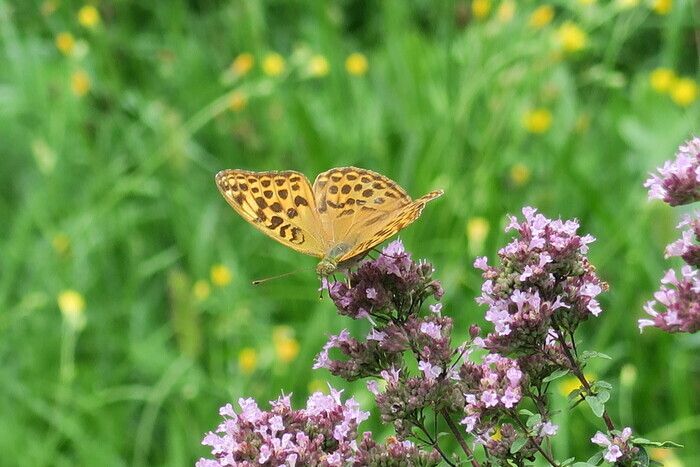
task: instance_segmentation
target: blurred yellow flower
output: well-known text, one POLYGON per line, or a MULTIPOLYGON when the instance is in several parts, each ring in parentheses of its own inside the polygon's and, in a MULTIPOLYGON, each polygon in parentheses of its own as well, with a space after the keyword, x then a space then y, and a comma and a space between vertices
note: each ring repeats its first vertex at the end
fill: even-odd
POLYGON ((637 379, 637 370, 635 366, 631 364, 625 364, 620 371, 620 386, 633 387, 637 379))
POLYGON ((197 300, 202 301, 206 300, 209 296, 211 292, 211 288, 208 282, 204 279, 200 279, 195 282, 193 286, 193 292, 194 296, 197 300))
POLYGON ((590 126, 591 118, 588 113, 583 113, 578 116, 575 123, 574 130, 578 133, 583 133, 588 130, 590 126))
POLYGON ((502 438, 501 428, 499 425, 495 430, 491 437, 494 441, 500 441, 502 438))
POLYGON ((70 249, 70 238, 66 234, 62 233, 58 233, 52 237, 51 243, 53 248, 56 253, 62 256, 68 253, 70 249))
POLYGON ((245 347, 239 352, 238 357, 238 364, 243 374, 249 375, 256 369, 258 361, 258 353, 254 348, 250 347, 245 347))
POLYGON ((483 19, 488 16, 491 10, 491 0, 473 0, 471 5, 472 11, 473 16, 478 19, 483 19))
POLYGON ((330 70, 330 66, 328 60, 322 55, 318 54, 311 57, 308 66, 308 72, 310 76, 317 77, 322 77, 328 75, 330 70))
POLYGON ((309 393, 322 392, 326 393, 328 392, 328 388, 327 383, 322 380, 318 379, 312 379, 308 384, 307 388, 309 393))
POLYGON ((68 32, 61 32, 56 36, 55 41, 56 46, 59 51, 65 55, 70 55, 75 47, 75 40, 72 34, 68 32))
POLYGON ((668 68, 661 67, 652 71, 650 75, 650 83, 652 88, 656 91, 660 93, 665 93, 670 91, 672 85, 676 79, 676 76, 674 71, 668 68))
POLYGON ((560 26, 557 32, 557 37, 560 44, 566 52, 576 52, 585 48, 588 41, 588 37, 586 32, 573 22, 567 21, 560 26))
POLYGON ((467 220, 466 233, 469 242, 478 245, 483 245, 483 243, 487 237, 490 229, 490 226, 488 220, 482 217, 473 217, 467 220))
POLYGON ((294 337, 294 330, 288 326, 277 326, 273 329, 272 338, 277 357, 284 363, 288 363, 294 360, 298 355, 300 348, 298 341, 294 337))
POLYGON ((85 305, 85 301, 82 295, 78 292, 72 289, 68 289, 61 292, 58 296, 57 300, 60 311, 65 321, 72 329, 77 330, 83 329, 86 323, 86 319, 84 315, 85 305))
POLYGON ((58 5, 56 0, 45 0, 41 5, 40 10, 43 16, 49 16, 52 14, 56 11, 58 5))
POLYGON ((88 93, 91 87, 91 82, 88 74, 83 70, 78 70, 73 73, 71 77, 71 88, 73 92, 76 96, 81 97, 88 93))
MULTIPOLYGON (((566 377, 561 379, 558 385, 559 392, 564 396, 568 396, 571 392, 581 387, 581 384, 577 377, 570 375, 566 377)), ((590 383, 595 379, 595 375, 591 373, 584 373, 584 376, 588 381, 590 383)))
POLYGON ((671 10, 673 5, 673 0, 654 0, 652 4, 652 8, 654 12, 660 15, 664 15, 668 14, 671 10))
POLYGON ((83 5, 78 12, 78 22, 83 26, 87 28, 93 28, 97 26, 100 22, 100 15, 96 7, 92 5, 83 5))
POLYGON ((536 108, 525 113, 522 122, 525 129, 532 133, 541 134, 547 132, 551 126, 553 117, 550 111, 545 108, 536 108))
POLYGON ((528 183, 531 176, 531 171, 529 167, 522 163, 516 163, 511 167, 510 172, 510 179, 513 184, 517 187, 521 187, 528 183))
POLYGON ((264 57, 262 65, 263 71, 266 75, 274 77, 281 75, 285 71, 286 67, 286 63, 284 58, 280 54, 276 53, 269 53, 264 57))
POLYGON ((539 29, 547 25, 551 22, 554 17, 554 8, 550 5, 542 5, 533 11, 529 18, 529 26, 536 29, 539 29))
POLYGON ((234 59, 230 67, 231 71, 237 76, 243 76, 251 70, 254 65, 254 58, 252 54, 248 53, 241 53, 234 59))
POLYGON ((662 464, 663 464, 663 467, 684 467, 685 464, 677 457, 672 449, 663 448, 655 447, 649 447, 649 457, 653 460, 662 464))
POLYGON ((497 17, 499 21, 503 23, 507 23, 511 21, 515 14, 516 9, 516 5, 515 1, 511 0, 504 0, 499 6, 497 13, 497 17))
POLYGON ((345 68, 349 74, 358 76, 363 75, 367 72, 368 68, 368 61, 364 54, 358 52, 354 52, 347 57, 345 63, 345 68))
POLYGON ((635 7, 639 5, 639 0, 617 0, 616 2, 616 6, 621 9, 630 9, 635 7))
POLYGON ((232 279, 232 274, 229 268, 222 264, 217 264, 211 267, 210 274, 211 281, 214 285, 219 286, 224 286, 230 283, 232 279))
POLYGON ((229 97, 229 107, 232 111, 237 112, 242 110, 246 107, 247 103, 247 96, 242 92, 237 90, 232 92, 229 97))
POLYGON ((673 82, 670 91, 671 99, 677 104, 684 107, 691 105, 697 98, 698 94, 698 86, 694 79, 688 78, 679 78, 673 82))

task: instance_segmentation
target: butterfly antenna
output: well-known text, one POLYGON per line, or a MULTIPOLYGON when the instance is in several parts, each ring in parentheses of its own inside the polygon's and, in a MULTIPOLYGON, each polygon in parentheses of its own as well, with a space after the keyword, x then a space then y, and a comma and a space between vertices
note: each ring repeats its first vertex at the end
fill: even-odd
POLYGON ((294 271, 293 271, 273 276, 261 279, 255 280, 252 281, 252 285, 259 285, 269 281, 281 278, 295 274, 304 270, 305 269, 299 269, 294 271))

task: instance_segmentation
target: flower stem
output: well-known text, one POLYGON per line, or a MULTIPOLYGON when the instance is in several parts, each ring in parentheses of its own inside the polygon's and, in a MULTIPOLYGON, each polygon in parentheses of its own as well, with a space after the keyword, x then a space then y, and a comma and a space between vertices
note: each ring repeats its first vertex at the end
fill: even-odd
POLYGON ((449 413, 446 409, 440 410, 440 412, 455 437, 465 453, 470 460, 473 467, 481 467, 480 463, 474 458, 474 454, 467 444, 459 428, 450 417, 449 413))
POLYGON ((438 452, 448 465, 453 466, 451 467, 456 467, 454 463, 451 462, 447 456, 442 450, 438 444, 437 439, 433 439, 429 432, 422 423, 418 423, 414 421, 413 424, 421 430, 427 437, 429 442, 425 444, 431 445, 438 452))
POLYGON ((548 452, 545 451, 541 446, 533 437, 529 435, 529 431, 527 427, 523 423, 515 412, 511 412, 511 416, 516 422, 524 432, 527 437, 547 461, 551 465, 554 467, 558 467, 557 463, 548 452))
MULTIPOLYGON (((587 380, 580 367, 578 360, 572 354, 560 328, 555 327, 557 338, 561 345, 563 351, 568 360, 571 365, 571 368, 577 378, 586 390, 588 394, 593 394, 593 392, 590 384, 587 380)), ((605 408, 602 417, 608 430, 611 431, 615 429, 615 426, 606 409, 605 408)), ((572 340, 573 342, 573 336, 571 336, 572 340)))

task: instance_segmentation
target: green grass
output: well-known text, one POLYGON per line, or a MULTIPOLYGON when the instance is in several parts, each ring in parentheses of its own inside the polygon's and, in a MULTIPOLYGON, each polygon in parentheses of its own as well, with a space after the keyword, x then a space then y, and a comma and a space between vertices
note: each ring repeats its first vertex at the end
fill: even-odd
MULTIPOLYGON (((493 255, 509 238, 503 231, 505 215, 532 204, 550 216, 579 217, 583 230, 598 237, 590 256, 611 289, 603 298, 604 314, 582 327, 582 346, 611 354, 615 359, 588 370, 616 384, 610 406, 613 418, 647 437, 671 439, 687 446, 673 454, 688 466, 700 463, 700 371, 697 336, 669 335, 650 329, 640 336, 636 323, 668 263, 662 248, 677 235, 674 226, 681 210, 647 202, 642 184, 651 169, 673 155, 675 147, 699 129, 700 105, 681 106, 649 86, 649 73, 660 65, 697 80, 698 51, 693 34, 699 13, 690 0, 676 0, 669 15, 656 15, 644 3, 624 12, 605 2, 589 7, 557 0, 554 22, 537 32, 527 27, 528 15, 540 2, 519 2, 513 21, 503 24, 493 10, 486 22, 465 18, 469 3, 442 1, 237 1, 98 2, 102 22, 92 30, 79 25, 76 14, 82 3, 62 0, 52 14, 41 13, 41 1, 0 1, 0 424, 0 461, 13 465, 188 465, 208 451, 198 444, 204 432, 216 426, 218 406, 246 395, 267 401, 284 390, 300 404, 320 382, 344 383, 310 366, 327 335, 346 327, 358 333, 365 325, 337 316, 329 300, 318 301, 314 262, 263 237, 230 210, 215 188, 212 175, 223 168, 297 169, 311 177, 333 166, 356 165, 385 173, 416 197, 438 186, 446 191, 401 237, 415 256, 430 258, 446 288, 445 311, 456 319, 457 336, 465 336, 469 323, 482 323, 484 310, 473 302, 482 282, 471 264, 476 254, 493 255), (62 318, 55 298, 65 289, 76 289, 86 298, 85 327, 76 333, 62 318), (574 54, 560 54, 551 37, 566 19, 588 32, 587 48, 574 54), (232 270, 233 282, 198 302, 190 288, 220 262, 232 270), (291 326, 301 349, 292 363, 281 362, 271 337, 279 325, 291 326), (528 133, 521 124, 524 113, 540 106, 552 112, 552 127, 543 134, 528 133), (240 51, 255 54, 256 67, 240 81, 221 81, 230 63, 240 51), (317 80, 301 77, 307 50, 327 57, 331 73, 317 80), (264 76, 259 63, 269 50, 287 58, 287 73, 277 79, 264 76), (491 227, 483 246, 470 242, 464 232, 469 218, 485 218, 491 227), (368 56, 369 70, 365 76, 350 76, 343 67, 346 56, 357 50, 368 56), (60 31, 71 31, 86 53, 63 56, 53 42, 60 31), (237 355, 246 346, 258 350, 257 370, 249 376, 240 372, 237 355), (92 88, 81 98, 71 92, 71 75, 79 69, 88 73, 92 88), (236 113, 226 108, 227 94, 235 89, 248 95, 247 107, 236 113), (301 267, 307 271, 254 288, 249 281, 301 267), (532 174, 527 184, 514 184, 509 175, 515 164, 524 164, 532 174), (52 247, 56 235, 67 235, 71 247, 64 254, 52 247)), ((584 460, 595 451, 588 439, 603 425, 582 407, 567 413, 562 396, 555 390, 562 432, 555 446, 557 457, 584 460)), ((363 382, 344 387, 368 409, 372 403, 363 382)), ((375 415, 365 428, 389 435, 375 415)))

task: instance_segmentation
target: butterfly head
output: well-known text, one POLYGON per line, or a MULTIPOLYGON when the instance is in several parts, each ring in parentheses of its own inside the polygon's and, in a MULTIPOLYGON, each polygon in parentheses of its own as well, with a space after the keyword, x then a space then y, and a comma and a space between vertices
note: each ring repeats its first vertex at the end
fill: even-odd
POLYGON ((316 268, 317 275, 322 278, 332 275, 337 269, 337 262, 331 258, 323 258, 318 264, 316 268))

